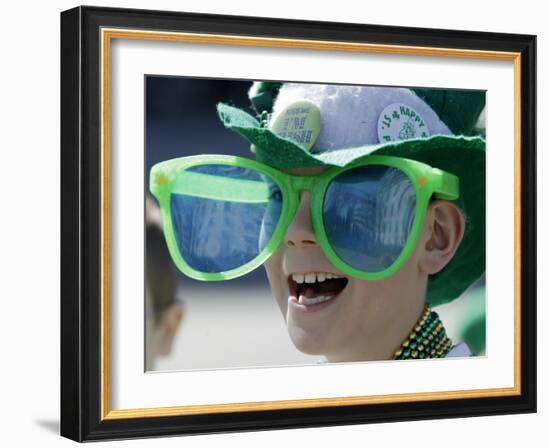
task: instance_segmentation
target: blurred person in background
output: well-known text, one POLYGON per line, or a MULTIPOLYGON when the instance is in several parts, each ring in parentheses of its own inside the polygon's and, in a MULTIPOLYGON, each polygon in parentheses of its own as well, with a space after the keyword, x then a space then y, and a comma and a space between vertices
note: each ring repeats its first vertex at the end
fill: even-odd
POLYGON ((160 209, 153 199, 147 194, 145 208, 145 227, 146 231, 145 262, 145 274, 146 338, 145 357, 146 371, 155 369, 155 360, 160 357, 165 357, 170 355, 174 339, 183 317, 183 302, 177 297, 177 271, 170 258, 163 233, 161 223, 160 209))

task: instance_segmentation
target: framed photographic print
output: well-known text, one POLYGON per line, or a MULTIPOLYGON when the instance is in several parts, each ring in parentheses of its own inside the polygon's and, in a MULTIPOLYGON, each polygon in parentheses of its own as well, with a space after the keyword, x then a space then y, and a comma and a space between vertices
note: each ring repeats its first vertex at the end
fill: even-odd
POLYGON ((373 422, 536 412, 536 347, 535 36, 156 11, 79 7, 61 13, 61 320, 61 435, 79 441, 368 423, 373 422))

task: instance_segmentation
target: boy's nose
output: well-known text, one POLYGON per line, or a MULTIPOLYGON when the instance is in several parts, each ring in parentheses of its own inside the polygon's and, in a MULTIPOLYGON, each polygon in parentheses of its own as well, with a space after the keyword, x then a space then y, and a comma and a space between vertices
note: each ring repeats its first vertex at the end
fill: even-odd
POLYGON ((299 207, 293 220, 288 227, 285 237, 285 244, 290 247, 304 245, 319 245, 313 230, 310 213, 310 193, 305 191, 301 193, 301 194, 299 207))

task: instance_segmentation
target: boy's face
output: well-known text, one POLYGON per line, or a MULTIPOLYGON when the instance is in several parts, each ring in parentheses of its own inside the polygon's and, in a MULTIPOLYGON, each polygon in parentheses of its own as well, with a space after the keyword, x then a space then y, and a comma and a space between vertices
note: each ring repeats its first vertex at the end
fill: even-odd
MULTIPOLYGON (((369 281, 349 277, 333 266, 322 250, 313 231, 310 215, 310 193, 302 191, 299 208, 279 248, 264 264, 273 294, 284 316, 290 337, 297 348, 304 353, 326 356, 329 361, 379 360, 390 359, 394 351, 410 332, 423 309, 427 280, 418 267, 419 242, 406 264, 393 276, 385 280, 369 281), (292 274, 318 274, 333 274, 347 278, 347 284, 332 300, 312 305, 301 304, 293 291, 292 274)), ((326 167, 287 170, 290 174, 315 175, 325 171, 326 167)))

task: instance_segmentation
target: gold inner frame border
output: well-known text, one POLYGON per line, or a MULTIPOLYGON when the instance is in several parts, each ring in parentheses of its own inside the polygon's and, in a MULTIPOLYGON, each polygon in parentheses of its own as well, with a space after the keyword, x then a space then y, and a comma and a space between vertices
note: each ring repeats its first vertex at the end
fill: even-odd
POLYGON ((521 53, 448 48, 411 46, 298 39, 271 38, 231 35, 149 31, 133 29, 101 28, 101 35, 101 213, 101 336, 100 340, 101 352, 101 407, 101 420, 106 420, 255 411, 326 407, 406 402, 509 396, 521 395, 521 342, 521 300, 521 246, 521 53), (346 51, 423 56, 429 56, 513 61, 514 65, 514 387, 505 388, 360 396, 311 399, 271 401, 126 409, 110 409, 111 390, 110 385, 111 372, 110 365, 110 153, 110 61, 111 43, 113 39, 123 39, 229 45, 346 51))

